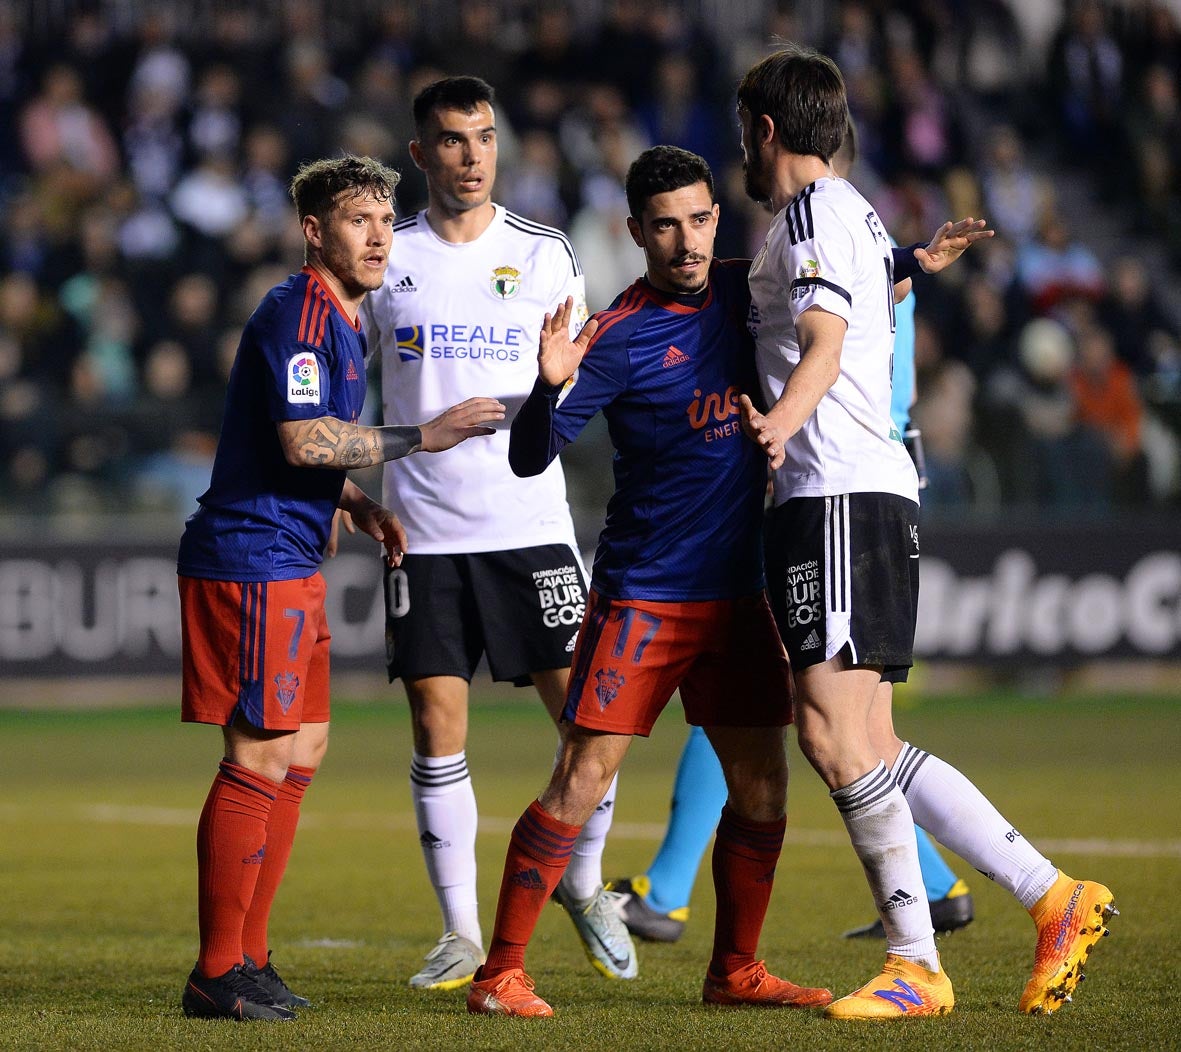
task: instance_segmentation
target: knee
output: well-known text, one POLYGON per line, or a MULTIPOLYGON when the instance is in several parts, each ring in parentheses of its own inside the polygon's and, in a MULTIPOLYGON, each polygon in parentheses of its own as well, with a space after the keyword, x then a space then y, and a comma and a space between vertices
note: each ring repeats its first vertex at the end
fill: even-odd
POLYGON ((727 772, 728 802, 732 811, 740 817, 752 821, 765 822, 776 821, 785 814, 788 783, 788 769, 785 755, 781 758, 770 756, 755 767, 740 763, 732 764, 727 772))
POLYGON ((805 758, 831 790, 843 785, 843 757, 839 742, 834 736, 828 733, 824 725, 799 728, 798 741, 800 749, 805 758))
POLYGON ((465 749, 467 731, 466 707, 458 709, 453 704, 441 703, 433 699, 423 698, 411 706, 412 730, 415 750, 422 755, 434 756, 455 754, 465 749))
POLYGON ((226 755, 228 760, 273 783, 277 786, 284 782, 289 765, 289 755, 261 754, 257 752, 253 752, 245 756, 226 755))

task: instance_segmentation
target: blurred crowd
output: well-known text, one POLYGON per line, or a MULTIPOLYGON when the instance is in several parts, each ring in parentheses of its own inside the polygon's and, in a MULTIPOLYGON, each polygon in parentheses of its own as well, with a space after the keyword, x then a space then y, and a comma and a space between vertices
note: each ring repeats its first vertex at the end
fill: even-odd
POLYGON ((703 154, 715 169, 722 208, 717 254, 745 257, 758 249, 769 218, 743 196, 733 95, 739 75, 776 38, 803 40, 833 56, 846 76, 862 154, 852 176, 901 245, 927 238, 946 217, 984 214, 1000 235, 938 281, 920 282, 917 298, 918 423, 924 434, 930 483, 925 505, 954 512, 1028 506, 1069 513, 1178 503, 1181 366, 1178 319, 1166 292, 1181 268, 1181 28, 1164 2, 1078 0, 1037 47, 1006 0, 833 1, 822 33, 807 32, 792 3, 773 7, 757 29, 722 33, 668 0, 608 0, 590 24, 569 0, 521 6, 482 0, 433 7, 396 0, 344 14, 321 0, 215 6, 197 20, 161 2, 126 20, 124 5, 82 5, 53 33, 35 33, 20 21, 26 6, 0 1, 0 510, 11 512, 152 509, 186 514, 207 482, 226 376, 241 326, 265 290, 299 266, 301 238, 285 188, 299 161, 346 151, 379 156, 401 170, 400 215, 424 205, 425 185, 408 158, 411 98, 441 74, 476 73, 497 88, 501 155, 496 200, 527 217, 566 229, 582 257, 592 309, 604 307, 644 266, 627 233, 621 177, 645 145, 670 142, 703 154))

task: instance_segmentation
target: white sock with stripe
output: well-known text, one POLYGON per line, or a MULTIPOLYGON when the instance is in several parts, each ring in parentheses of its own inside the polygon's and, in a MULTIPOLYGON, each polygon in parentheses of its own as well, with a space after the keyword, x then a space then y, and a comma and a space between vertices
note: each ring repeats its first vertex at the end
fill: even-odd
POLYGON ((850 784, 830 793, 848 830, 853 847, 864 869, 887 936, 887 952, 906 958, 933 972, 940 968, 918 855, 913 820, 906 799, 883 762, 879 761, 876 767, 850 784))
POLYGON ((905 742, 892 771, 905 795, 917 823, 937 840, 986 876, 1011 892, 1027 910, 1051 887, 1057 876, 1057 868, 1030 844, 962 772, 936 757, 905 742))
POLYGON ((426 757, 413 752, 410 776, 411 792, 426 869, 442 910, 444 932, 453 931, 483 948, 477 900, 475 843, 478 815, 474 792, 464 752, 450 756, 426 757))

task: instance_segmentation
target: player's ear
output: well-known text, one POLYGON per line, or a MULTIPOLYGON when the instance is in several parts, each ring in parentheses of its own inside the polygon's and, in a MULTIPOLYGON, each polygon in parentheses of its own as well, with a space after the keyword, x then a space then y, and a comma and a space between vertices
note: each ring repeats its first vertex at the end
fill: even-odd
POLYGON ((635 244, 639 247, 643 249, 645 246, 642 235, 642 230, 640 224, 635 218, 628 216, 626 221, 629 232, 635 244))
POLYGON ((776 130, 773 119, 769 115, 763 114, 756 119, 754 131, 755 141, 761 146, 769 144, 774 139, 776 130))
POLYGON ((305 216, 302 222, 302 228, 305 240, 314 247, 320 248, 322 243, 322 237, 320 224, 317 217, 309 214, 305 216))
POLYGON ((408 144, 409 151, 412 161, 421 172, 426 170, 424 154, 420 143, 417 139, 413 139, 408 144))

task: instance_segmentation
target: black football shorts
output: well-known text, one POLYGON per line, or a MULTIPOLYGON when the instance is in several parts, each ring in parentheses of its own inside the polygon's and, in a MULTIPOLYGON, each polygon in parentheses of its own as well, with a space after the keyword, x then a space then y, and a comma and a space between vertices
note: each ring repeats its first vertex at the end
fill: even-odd
POLYGON ((882 666, 884 681, 904 682, 913 660, 919 581, 918 504, 891 493, 855 493, 835 496, 793 498, 770 510, 765 536, 765 562, 771 606, 793 668, 798 670, 830 659, 848 645, 854 665, 882 666))
POLYGON ((445 675, 471 679, 482 657, 486 654, 493 679, 525 686, 531 683, 531 673, 570 666, 586 603, 586 577, 580 558, 571 547, 559 544, 472 554, 407 554, 399 568, 386 568, 385 583, 387 669, 391 680, 445 675))

